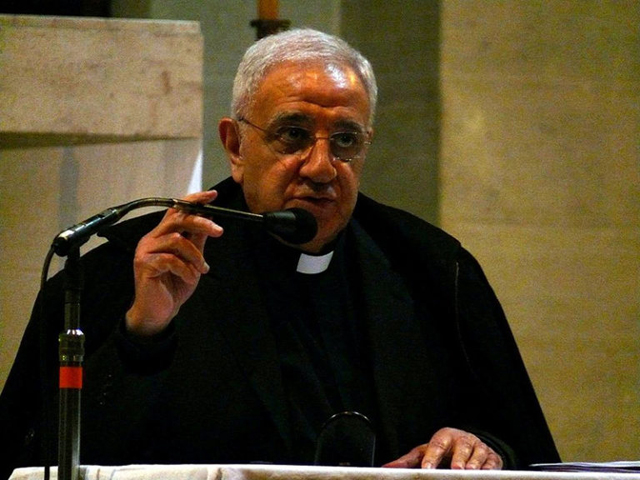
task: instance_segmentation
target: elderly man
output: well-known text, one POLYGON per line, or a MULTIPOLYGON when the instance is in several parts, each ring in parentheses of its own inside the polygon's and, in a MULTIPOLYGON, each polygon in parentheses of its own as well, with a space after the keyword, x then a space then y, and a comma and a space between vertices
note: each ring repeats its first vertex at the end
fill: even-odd
MULTIPOLYGON (((110 242, 85 255, 86 282, 82 326, 87 338, 86 377, 83 395, 82 463, 100 464, 157 463, 313 463, 319 431, 326 420, 340 411, 355 411, 369 418, 377 435, 375 464, 390 467, 443 467, 477 469, 522 468, 531 463, 558 461, 557 452, 499 304, 474 258, 453 237, 406 213, 374 202, 358 192, 367 151, 372 141, 377 89, 370 63, 342 40, 313 30, 292 30, 259 41, 246 52, 233 85, 233 117, 220 120, 219 133, 230 162, 231 177, 209 191, 186 196, 188 201, 260 213, 298 207, 310 212, 318 223, 317 235, 300 246, 244 223, 207 218, 174 209, 121 223, 104 233, 110 242)), ((3 463, 3 469, 43 462, 39 439, 45 428, 39 421, 38 325, 44 321, 52 339, 45 354, 55 366, 55 335, 62 329, 61 279, 54 278, 47 291, 45 316, 36 308, 0 403, 3 434, 11 459, 3 463)))

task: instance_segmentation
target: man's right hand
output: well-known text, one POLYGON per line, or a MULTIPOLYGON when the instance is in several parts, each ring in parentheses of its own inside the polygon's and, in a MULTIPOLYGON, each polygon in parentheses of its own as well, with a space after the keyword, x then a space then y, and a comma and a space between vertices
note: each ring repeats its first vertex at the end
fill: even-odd
MULTIPOLYGON (((220 237, 224 230, 210 219, 172 209, 169 209, 158 226, 141 239, 136 249, 134 261, 135 297, 133 304, 126 315, 127 331, 135 335, 148 336, 162 332, 169 324, 186 300, 191 296, 197 285, 201 276, 210 270, 203 256, 204 245, 208 237, 220 237)), ((204 204, 213 201, 217 196, 217 191, 207 191, 188 195, 183 200, 204 204)))

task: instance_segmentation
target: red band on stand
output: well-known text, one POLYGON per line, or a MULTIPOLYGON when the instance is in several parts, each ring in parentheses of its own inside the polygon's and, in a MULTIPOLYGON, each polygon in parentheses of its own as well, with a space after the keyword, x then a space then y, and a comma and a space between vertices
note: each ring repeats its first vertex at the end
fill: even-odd
POLYGON ((83 377, 83 371, 82 367, 78 367, 62 366, 59 373, 59 389, 82 389, 83 377))

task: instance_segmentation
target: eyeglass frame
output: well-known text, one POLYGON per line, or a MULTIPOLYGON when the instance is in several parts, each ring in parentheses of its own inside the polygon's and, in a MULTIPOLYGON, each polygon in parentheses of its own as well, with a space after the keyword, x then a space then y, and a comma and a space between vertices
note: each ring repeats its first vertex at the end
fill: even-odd
MULTIPOLYGON (((298 125, 290 124, 292 125, 284 124, 278 128, 289 127, 303 130, 309 134, 310 139, 313 138, 313 141, 304 149, 305 155, 299 154, 294 152, 289 154, 278 151, 272 148, 271 144, 265 139, 264 140, 268 147, 278 155, 300 155, 301 158, 306 158, 314 147, 318 140, 328 140, 332 157, 344 163, 349 163, 356 159, 362 158, 361 152, 365 150, 366 146, 371 145, 370 132, 354 131, 350 131, 346 130, 333 132, 329 137, 322 137, 310 134, 312 133, 308 128, 298 125), (347 133, 368 138, 362 144, 361 148, 357 154, 349 158, 342 158, 336 155, 333 151, 333 138, 338 135, 347 133)), ((288 143, 280 138, 280 134, 273 131, 261 127, 248 120, 244 117, 239 117, 237 121, 248 125, 260 131, 266 135, 278 139, 284 143, 288 143)), ((301 153, 303 150, 299 150, 301 153)))

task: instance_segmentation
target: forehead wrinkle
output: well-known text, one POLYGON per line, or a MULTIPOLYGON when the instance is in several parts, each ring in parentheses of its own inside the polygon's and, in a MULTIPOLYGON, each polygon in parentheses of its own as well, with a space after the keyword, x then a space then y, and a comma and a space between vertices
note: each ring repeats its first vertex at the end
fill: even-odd
POLYGON ((287 123, 309 129, 325 127, 329 130, 340 128, 356 129, 362 131, 368 128, 368 99, 361 80, 349 65, 313 62, 308 64, 285 63, 269 72, 263 81, 254 98, 253 113, 257 114, 256 121, 261 121, 263 126, 270 128, 277 128, 287 123), (351 125, 341 120, 356 122, 351 125))

